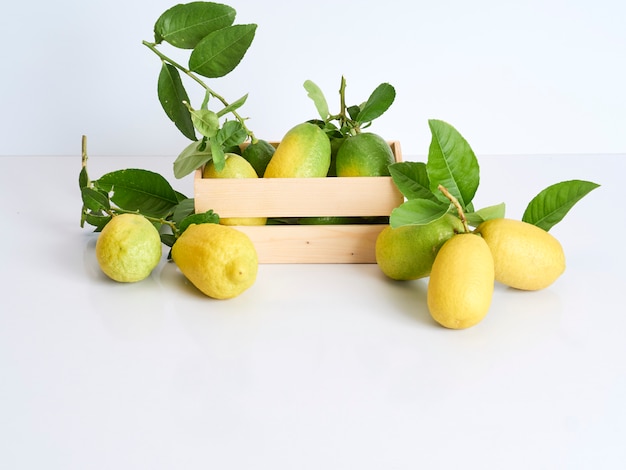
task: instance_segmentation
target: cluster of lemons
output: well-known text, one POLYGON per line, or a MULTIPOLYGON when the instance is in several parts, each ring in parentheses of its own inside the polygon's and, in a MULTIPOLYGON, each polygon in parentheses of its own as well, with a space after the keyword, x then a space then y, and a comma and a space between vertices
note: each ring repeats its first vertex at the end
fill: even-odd
POLYGON ((548 232, 534 225, 518 220, 501 218, 485 221, 472 232, 466 231, 458 217, 448 214, 443 218, 428 225, 408 225, 396 228, 386 227, 376 241, 376 256, 378 265, 387 276, 396 280, 410 280, 428 277, 427 303, 430 314, 440 325, 453 329, 464 329, 478 324, 489 311, 496 281, 513 288, 528 291, 544 289, 553 283, 565 270, 565 256, 560 242, 548 232))
MULTIPOLYGON (((259 178, 349 176, 371 176, 388 175, 388 165, 394 161, 393 153, 387 143, 375 133, 360 133, 343 139, 337 146, 320 127, 306 121, 290 129, 275 150, 265 142, 247 147, 242 154, 226 153, 224 168, 218 171, 212 162, 206 164, 202 174, 206 178, 259 178)), ((248 218, 221 218, 219 223, 192 224, 182 232, 172 247, 171 257, 184 276, 203 293, 215 299, 228 299, 238 296, 254 284, 258 270, 258 256, 253 244, 247 235, 235 228, 239 225, 264 225, 267 219, 262 217, 248 218)), ((96 246, 96 257, 103 272, 112 279, 121 282, 136 282, 146 278, 158 264, 162 256, 162 247, 158 230, 149 220, 139 214, 121 214, 113 217, 99 235, 96 246)))

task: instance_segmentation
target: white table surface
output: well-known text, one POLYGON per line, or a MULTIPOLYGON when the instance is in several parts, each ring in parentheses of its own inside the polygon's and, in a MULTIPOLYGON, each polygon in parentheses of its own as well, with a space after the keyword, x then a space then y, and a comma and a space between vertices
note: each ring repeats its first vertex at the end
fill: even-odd
MULTIPOLYGON (((375 265, 261 265, 255 285, 235 300, 216 301, 199 294, 165 258, 147 281, 121 285, 105 278, 94 259, 95 233, 79 227, 81 204, 78 185, 79 155, 59 157, 0 157, 2 303, 0 321, 0 468, 9 469, 499 469, 618 469, 626 463, 626 265, 624 199, 626 155, 540 156, 479 156, 482 181, 475 200, 477 207, 506 202, 509 217, 520 218, 527 202, 545 186, 568 179, 587 179, 603 185, 584 198, 552 232, 564 245, 568 267, 562 278, 543 292, 520 292, 497 286, 489 315, 478 326, 462 331, 445 330, 431 321, 425 305, 426 280, 398 283, 386 280, 375 265)), ((162 172, 178 190, 192 196, 191 177, 176 182, 171 171, 172 157, 90 157, 89 168, 92 179, 112 170, 135 167, 162 172)))

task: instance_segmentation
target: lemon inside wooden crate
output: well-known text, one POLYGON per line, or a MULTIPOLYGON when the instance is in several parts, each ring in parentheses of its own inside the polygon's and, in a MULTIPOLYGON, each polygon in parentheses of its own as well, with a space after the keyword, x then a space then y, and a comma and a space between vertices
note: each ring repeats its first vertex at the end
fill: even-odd
MULTIPOLYGON (((195 212, 204 212, 211 209, 222 217, 258 217, 281 218, 304 217, 368 217, 389 216, 392 210, 403 202, 403 198, 390 177, 346 177, 300 178, 214 179, 202 178, 202 169, 197 169, 194 175, 195 212)), ((354 224, 340 225, 331 224, 327 225, 289 225, 235 226, 249 236, 257 249, 260 263, 375 263, 375 241, 385 224, 354 224)), ((396 162, 403 161, 399 141, 389 141, 396 162)))

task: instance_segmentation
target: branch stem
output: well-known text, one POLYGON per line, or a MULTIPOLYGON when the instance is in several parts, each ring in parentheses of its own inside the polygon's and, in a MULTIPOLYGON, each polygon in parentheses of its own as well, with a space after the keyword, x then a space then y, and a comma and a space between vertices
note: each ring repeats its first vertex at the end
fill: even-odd
POLYGON ((438 185, 438 190, 442 192, 446 198, 448 198, 455 207, 463 225, 465 233, 469 233, 470 231, 466 217, 462 207, 457 198, 452 195, 442 184, 438 185))
MULTIPOLYGON (((209 94, 214 98, 220 101, 225 107, 229 106, 228 101, 222 96, 209 87, 206 83, 190 70, 167 56, 157 49, 155 42, 153 43, 143 40, 142 44, 149 48, 154 53, 164 62, 168 63, 182 72, 200 85, 209 94)), ((252 131, 246 126, 244 117, 243 119, 236 110, 231 111, 231 113, 240 123, 252 141, 256 143, 257 139, 252 131)))

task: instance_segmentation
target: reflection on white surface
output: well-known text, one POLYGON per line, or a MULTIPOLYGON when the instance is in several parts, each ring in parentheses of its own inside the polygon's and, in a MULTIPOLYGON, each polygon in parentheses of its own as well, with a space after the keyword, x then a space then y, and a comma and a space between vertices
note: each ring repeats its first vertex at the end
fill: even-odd
MULTIPOLYGON (((31 183, 36 188, 52 170, 60 176, 50 192, 55 208, 29 191, 4 214, 12 230, 2 230, 5 252, 1 267, 3 304, 0 314, 0 467, 62 469, 169 468, 287 469, 542 468, 619 469, 626 457, 621 440, 626 430, 626 381, 624 332, 626 319, 621 309, 626 253, 617 249, 626 228, 624 218, 613 217, 611 229, 600 233, 582 229, 590 218, 612 215, 623 190, 619 178, 625 160, 598 156, 591 170, 583 157, 538 159, 483 158, 481 198, 504 195, 513 212, 540 188, 559 179, 585 176, 604 185, 574 210, 557 232, 569 257, 566 273, 552 286, 540 292, 520 292, 497 285, 490 312, 482 323, 462 332, 443 329, 430 319, 425 302, 427 280, 392 283, 373 265, 262 265, 255 285, 236 299, 218 302, 199 293, 165 257, 149 278, 136 284, 118 284, 100 274, 93 250, 96 235, 78 226, 77 166, 74 159, 0 159, 0 191, 4 201, 22 187, 18 177, 31 163, 42 170, 31 183), (512 179, 533 175, 533 187, 512 185, 512 179), (42 211, 47 215, 46 231, 38 224, 42 211)), ((136 166, 169 168, 169 159, 138 159, 136 166)), ((101 168, 122 168, 126 159, 100 161, 101 168)))

